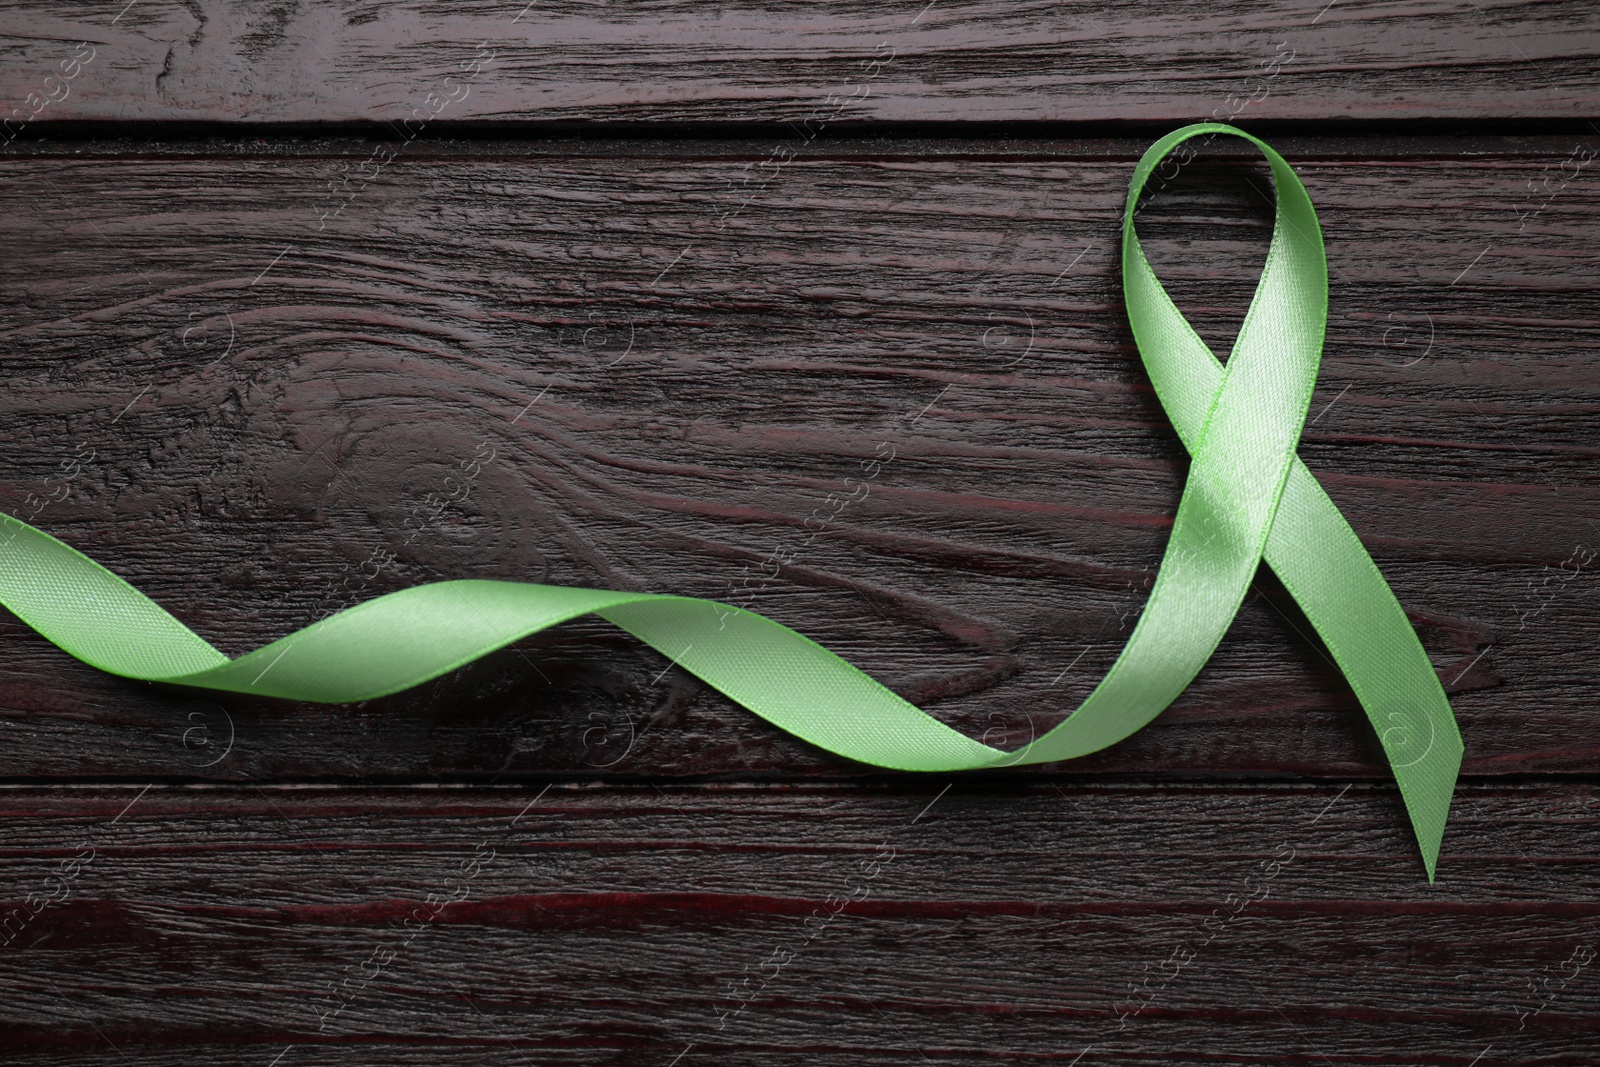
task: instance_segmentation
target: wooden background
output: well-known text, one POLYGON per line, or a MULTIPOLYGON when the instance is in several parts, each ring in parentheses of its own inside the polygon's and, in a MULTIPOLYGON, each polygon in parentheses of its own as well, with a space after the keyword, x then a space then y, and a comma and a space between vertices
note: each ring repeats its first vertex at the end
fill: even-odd
MULTIPOLYGON (((0 622, 0 1060, 7 1064, 1284 1064, 1592 1064, 1600 1060, 1597 641, 1600 637, 1600 176, 1600 16, 1590 3, 830 3, 116 2, 0 8, 0 280, 3 284, 0 507, 86 550, 234 655, 362 599, 424 581, 475 576, 685 593, 740 603, 805 632, 972 736, 1015 745, 1059 722, 1104 673, 1139 613, 1181 491, 1186 459, 1141 371, 1121 306, 1116 250, 1125 183, 1143 147, 1175 124, 1223 116, 1269 138, 1302 174, 1326 231, 1332 289, 1327 352, 1300 452, 1362 537, 1408 611, 1450 694, 1467 752, 1435 887, 1428 885, 1374 733, 1294 603, 1264 570, 1224 644, 1188 693, 1130 741, 1073 763, 946 778, 874 773, 783 736, 596 618, 562 626, 408 694, 348 707, 243 699, 123 682, 71 660, 7 614, 0 622)), ((1224 351, 1248 302, 1272 225, 1269 175, 1247 146, 1219 140, 1152 195, 1139 220, 1150 258, 1203 337, 1224 351)))

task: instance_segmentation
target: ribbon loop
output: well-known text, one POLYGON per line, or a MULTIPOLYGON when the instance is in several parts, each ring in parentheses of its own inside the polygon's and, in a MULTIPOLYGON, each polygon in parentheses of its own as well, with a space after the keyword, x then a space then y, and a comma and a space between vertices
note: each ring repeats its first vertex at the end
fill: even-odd
MULTIPOLYGON (((1123 273, 1130 324, 1160 401, 1191 456, 1203 451, 1209 410, 1246 342, 1281 343, 1285 367, 1301 358, 1312 337, 1320 352, 1327 305, 1326 262, 1318 224, 1308 194, 1290 166, 1268 145, 1242 130, 1207 122, 1176 130, 1151 146, 1136 169, 1124 214, 1123 273), (1273 244, 1246 321, 1226 368, 1217 360, 1165 293, 1140 249, 1133 224, 1134 209, 1143 184, 1160 160, 1185 139, 1212 133, 1241 137, 1259 148, 1271 164, 1278 195, 1273 244)), ((1297 455, 1291 459, 1262 556, 1307 616, 1356 693, 1376 731, 1398 782, 1431 882, 1464 748, 1446 695, 1405 613, 1353 530, 1297 455)))
POLYGON ((1327 305, 1326 264, 1320 229, 1308 195, 1290 166, 1264 142, 1229 126, 1200 123, 1168 134, 1149 149, 1136 167, 1123 218, 1123 274, 1129 323, 1155 390, 1191 457, 1190 470, 1149 603, 1107 676, 1069 717, 1020 750, 998 750, 946 726, 816 643, 762 615, 700 598, 491 581, 446 581, 390 593, 341 612, 232 661, 138 591, 71 547, 15 518, 0 515, 0 602, 58 647, 99 668, 129 678, 323 703, 364 701, 418 685, 531 634, 586 613, 600 614, 769 722, 832 752, 884 768, 945 771, 1062 761, 1101 749, 1136 732, 1168 706, 1201 670, 1228 629, 1264 558, 1319 632, 1373 722, 1399 783, 1431 882, 1460 760, 1461 742, 1445 694, 1399 604, 1356 536, 1295 453, 1319 367, 1327 305), (1258 146, 1271 164, 1278 196, 1272 243, 1254 297, 1225 367, 1201 341, 1163 289, 1140 248, 1132 219, 1139 194, 1155 166, 1180 142, 1209 132, 1239 136, 1258 146))

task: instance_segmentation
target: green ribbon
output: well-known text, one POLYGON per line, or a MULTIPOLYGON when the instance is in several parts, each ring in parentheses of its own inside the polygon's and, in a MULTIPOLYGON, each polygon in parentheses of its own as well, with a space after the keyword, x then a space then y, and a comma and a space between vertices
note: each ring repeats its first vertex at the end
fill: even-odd
POLYGON ((1263 558, 1304 610, 1367 711, 1398 781, 1431 882, 1461 756, 1461 741, 1443 689, 1402 609, 1351 528, 1295 453, 1320 363, 1328 297, 1322 236, 1309 196, 1290 166, 1263 141, 1227 125, 1204 123, 1177 130, 1153 144, 1135 168, 1123 217, 1123 280, 1130 323, 1151 381, 1193 462, 1147 607, 1107 675, 1069 718, 1020 749, 1008 752, 981 743, 926 714, 828 650, 771 619, 730 605, 691 597, 483 580, 442 581, 376 597, 232 661, 126 582, 67 545, 9 515, 0 563, 0 602, 58 647, 101 670, 139 680, 322 703, 364 701, 414 687, 529 635, 589 612, 605 617, 767 721, 830 752, 884 768, 940 772, 1066 760, 1102 749, 1135 733, 1168 706, 1198 674, 1228 629, 1263 558), (1217 360, 1170 300, 1143 254, 1132 222, 1137 198, 1154 167, 1179 143, 1205 133, 1243 137, 1266 154, 1277 186, 1276 224, 1259 284, 1226 366, 1217 360))

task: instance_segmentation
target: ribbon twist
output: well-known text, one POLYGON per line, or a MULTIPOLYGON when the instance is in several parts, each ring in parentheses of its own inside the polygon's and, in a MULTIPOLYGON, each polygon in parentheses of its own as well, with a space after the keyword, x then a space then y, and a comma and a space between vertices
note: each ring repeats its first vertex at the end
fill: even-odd
POLYGON ((805 636, 759 614, 700 598, 485 580, 444 581, 377 596, 232 661, 130 585, 69 546, 17 519, 3 515, 6 551, 0 552, 0 602, 46 638, 85 663, 126 678, 327 704, 362 701, 409 689, 524 637, 586 613, 601 615, 770 723, 833 753, 876 766, 913 771, 951 771, 1066 760, 1105 748, 1144 727, 1185 689, 1219 645, 1264 558, 1310 619, 1367 711, 1399 783, 1431 883, 1463 747, 1447 699, 1407 618, 1359 540, 1295 452, 1319 367, 1327 307, 1326 263, 1320 229, 1309 196, 1289 165, 1263 141, 1231 127, 1207 122, 1177 130, 1152 145, 1135 168, 1123 217, 1122 274, 1130 323, 1150 380, 1193 461, 1147 608, 1105 678, 1069 717, 1019 750, 999 750, 946 726, 805 636), (1138 197, 1153 168, 1180 142, 1209 132, 1243 137, 1266 154, 1277 186, 1276 224, 1259 284, 1226 366, 1217 360, 1170 300, 1143 254, 1132 222, 1138 197))

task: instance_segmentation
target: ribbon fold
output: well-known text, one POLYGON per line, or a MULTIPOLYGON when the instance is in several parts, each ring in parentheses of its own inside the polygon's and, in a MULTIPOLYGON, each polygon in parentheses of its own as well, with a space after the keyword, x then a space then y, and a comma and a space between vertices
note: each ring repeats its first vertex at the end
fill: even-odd
POLYGON ((1132 735, 1167 707, 1197 675, 1227 631, 1264 558, 1316 629, 1367 712, 1395 774, 1431 883, 1463 748, 1445 693, 1402 609, 1352 529, 1295 453, 1320 363, 1328 296, 1322 235, 1309 197, 1291 167, 1266 143, 1230 126, 1205 122, 1172 132, 1152 145, 1135 168, 1123 217, 1122 269, 1128 317, 1149 378, 1193 462, 1147 607, 1108 674, 1069 717, 1019 750, 999 750, 946 726, 808 638, 758 613, 700 598, 497 581, 444 581, 377 596, 232 661, 125 581, 70 547, 14 517, 1 515, 0 602, 59 648, 98 668, 127 678, 328 704, 363 701, 414 687, 531 634, 587 613, 599 614, 770 723, 833 753, 876 766, 913 771, 951 771, 1060 761, 1091 753, 1132 735), (1207 133, 1242 137, 1265 153, 1278 188, 1274 232, 1257 290, 1225 366, 1199 338, 1157 280, 1137 240, 1133 211, 1149 174, 1179 143, 1207 133))

